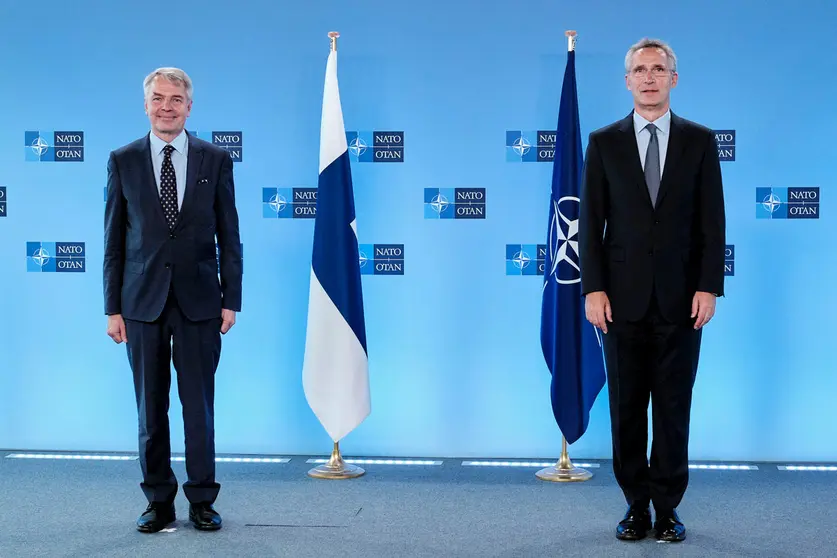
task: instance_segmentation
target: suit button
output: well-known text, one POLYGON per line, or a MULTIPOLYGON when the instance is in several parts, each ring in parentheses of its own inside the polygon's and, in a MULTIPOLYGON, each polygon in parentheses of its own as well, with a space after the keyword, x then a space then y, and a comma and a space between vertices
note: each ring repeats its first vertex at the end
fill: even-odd
POLYGON ((654 220, 656 221, 653 223, 658 224, 661 222, 659 220, 654 220))
POLYGON ((170 233, 170 237, 171 239, 175 239, 176 237, 176 235, 172 233, 171 235, 170 233))
POLYGON ((650 256, 653 256, 653 250, 649 250, 647 254, 650 256))
POLYGON ((170 263, 165 263, 165 268, 168 268, 166 269, 170 268, 170 263))

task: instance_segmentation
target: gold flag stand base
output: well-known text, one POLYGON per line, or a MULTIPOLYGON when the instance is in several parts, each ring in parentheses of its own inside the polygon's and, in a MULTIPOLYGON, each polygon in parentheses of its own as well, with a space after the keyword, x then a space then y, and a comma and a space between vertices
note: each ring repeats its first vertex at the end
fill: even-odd
POLYGON ((356 478, 365 474, 365 470, 357 466, 346 463, 340 455, 339 447, 339 443, 335 443, 331 456, 328 462, 312 469, 308 471, 308 475, 313 478, 338 480, 356 478))
POLYGON ((539 479, 554 482, 579 482, 588 480, 593 477, 592 473, 584 469, 578 468, 573 465, 568 455, 566 439, 562 435, 562 452, 557 465, 539 470, 536 475, 539 479))

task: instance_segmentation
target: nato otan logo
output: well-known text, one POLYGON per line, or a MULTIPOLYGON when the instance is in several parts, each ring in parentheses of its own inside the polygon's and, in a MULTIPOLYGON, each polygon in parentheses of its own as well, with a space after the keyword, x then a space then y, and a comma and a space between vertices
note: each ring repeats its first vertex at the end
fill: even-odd
POLYGON ((553 130, 543 130, 531 131, 511 130, 506 132, 506 162, 553 162, 554 156, 557 132, 553 130))
POLYGON ((735 272, 735 249, 734 245, 725 245, 724 270, 724 276, 734 276, 735 272))
POLYGON ((32 162, 84 162, 84 132, 78 131, 25 131, 25 161, 32 162))
POLYGON ((195 132, 191 131, 189 133, 228 151, 233 162, 242 162, 243 158, 243 136, 241 131, 219 131, 203 132, 199 131, 195 132))
POLYGON ((735 130, 714 130, 715 141, 717 146, 719 158, 720 161, 735 161, 736 151, 736 134, 735 130))
POLYGON ((819 219, 820 211, 820 187, 790 187, 786 188, 764 187, 756 187, 756 218, 761 219, 819 219))
POLYGON ((485 188, 425 188, 424 203, 424 213, 425 219, 485 219, 486 203, 486 195, 485 188))
POLYGON ((379 163, 392 162, 399 163, 404 162, 404 131, 347 131, 346 135, 350 159, 356 162, 368 162, 379 163))
POLYGON ((26 242, 26 254, 27 272, 70 272, 83 273, 86 269, 86 251, 84 242, 26 242))
MULTIPOLYGON (((217 271, 220 275, 220 248, 218 243, 216 243, 216 263, 217 271)), ((242 257, 241 261, 242 263, 242 275, 243 273, 243 259, 244 261, 243 252, 243 243, 240 244, 240 249, 242 257)))
POLYGON ((0 187, 0 217, 7 217, 7 202, 6 187, 0 187))
POLYGON ((506 275, 538 275, 543 276, 546 256, 546 244, 506 244, 506 275))
POLYGON ((311 219, 316 217, 317 188, 288 188, 266 187, 262 189, 262 197, 263 217, 271 219, 281 218, 294 219, 311 219))
POLYGON ((359 244, 359 259, 360 271, 362 275, 404 275, 404 244, 359 244))

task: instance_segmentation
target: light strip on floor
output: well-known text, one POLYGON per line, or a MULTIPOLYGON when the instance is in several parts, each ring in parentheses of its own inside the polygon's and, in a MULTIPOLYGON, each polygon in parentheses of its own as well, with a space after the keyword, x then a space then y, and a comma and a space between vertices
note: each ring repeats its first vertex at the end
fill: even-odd
POLYGON ((757 466, 753 465, 739 465, 717 464, 689 464, 689 469, 698 470, 725 470, 723 471, 731 470, 736 471, 755 470, 759 470, 757 466))
MULTIPOLYGON (((464 461, 460 464, 463 466, 476 466, 499 467, 534 467, 545 468, 557 465, 557 461, 550 462, 510 461, 464 461)), ((597 468, 601 465, 597 463, 574 463, 572 464, 576 467, 585 468, 597 468)))
POLYGON ((6 455, 6 458, 17 459, 42 459, 65 460, 93 460, 120 461, 137 460, 137 455, 108 455, 102 454, 98 455, 94 454, 52 454, 30 453, 14 453, 6 455))
MULTIPOLYGON (((215 463, 288 463, 291 458, 269 458, 247 457, 215 457, 215 463)), ((174 456, 170 459, 174 462, 185 462, 185 456, 174 456)))
MULTIPOLYGON (((442 465, 443 461, 403 459, 343 459, 347 463, 351 464, 384 465, 408 465, 435 466, 442 465)), ((321 464, 326 463, 330 460, 319 458, 315 458, 305 461, 310 464, 321 464)))
POLYGON ((787 471, 800 471, 833 472, 837 472, 837 466, 831 465, 784 465, 776 467, 780 470, 787 471))

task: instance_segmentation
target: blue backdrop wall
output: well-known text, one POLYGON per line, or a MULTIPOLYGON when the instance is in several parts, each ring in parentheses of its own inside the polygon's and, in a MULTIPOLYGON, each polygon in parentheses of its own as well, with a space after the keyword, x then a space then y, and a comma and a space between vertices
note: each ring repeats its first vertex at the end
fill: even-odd
MULTIPOLYGON (((234 168, 244 250, 244 306, 234 330, 225 337, 217 382, 217 448, 220 453, 327 453, 331 444, 305 402, 301 380, 313 220, 305 218, 305 194, 292 188, 316 188, 321 100, 329 30, 341 31, 339 72, 345 123, 368 149, 352 161, 360 243, 403 245, 403 274, 364 275, 373 414, 342 443, 349 455, 555 457, 561 445, 549 404, 549 378, 539 349, 540 278, 507 262, 508 246, 544 243, 551 163, 523 161, 509 145, 555 127, 566 52, 565 28, 579 31, 577 66, 583 142, 589 132, 628 114, 632 100, 624 85, 623 57, 629 45, 647 34, 669 40, 680 58, 680 81, 672 96, 675 113, 733 134, 723 164, 729 244, 735 247, 725 296, 705 334, 693 411, 691 453, 693 459, 837 460, 837 377, 833 354, 836 268, 827 239, 837 233, 834 198, 837 67, 832 26, 837 10, 830 1, 715 1, 667 3, 659 15, 634 9, 624 2, 316 2, 257 2, 183 1, 159 11, 138 3, 46 2, 5 4, 0 19, 0 208, 0 268, 2 272, 0 339, 0 448, 136 451, 136 410, 125 349, 106 338, 102 296, 103 198, 108 152, 148 132, 140 83, 149 70, 168 64, 184 68, 196 83, 189 129, 228 144, 241 155, 234 168), (485 188, 485 219, 435 219, 425 203, 427 188, 485 188), (57 250, 60 242, 85 243, 84 273, 45 273, 33 256, 36 249, 57 250), (786 206, 760 202, 785 201, 789 186, 820 193, 817 219, 781 219, 786 206), (83 140, 44 154, 83 152, 83 162, 37 162, 37 137, 50 144, 65 132, 83 132, 83 140), (375 150, 373 131, 403 137, 403 162, 364 162, 365 157, 399 157, 398 142, 375 150), (303 218, 287 218, 283 199, 303 218)), ((601 392, 587 434, 571 449, 575 457, 610 458, 607 397, 601 392)), ((174 450, 182 451, 180 408, 173 388, 172 423, 174 450)))

